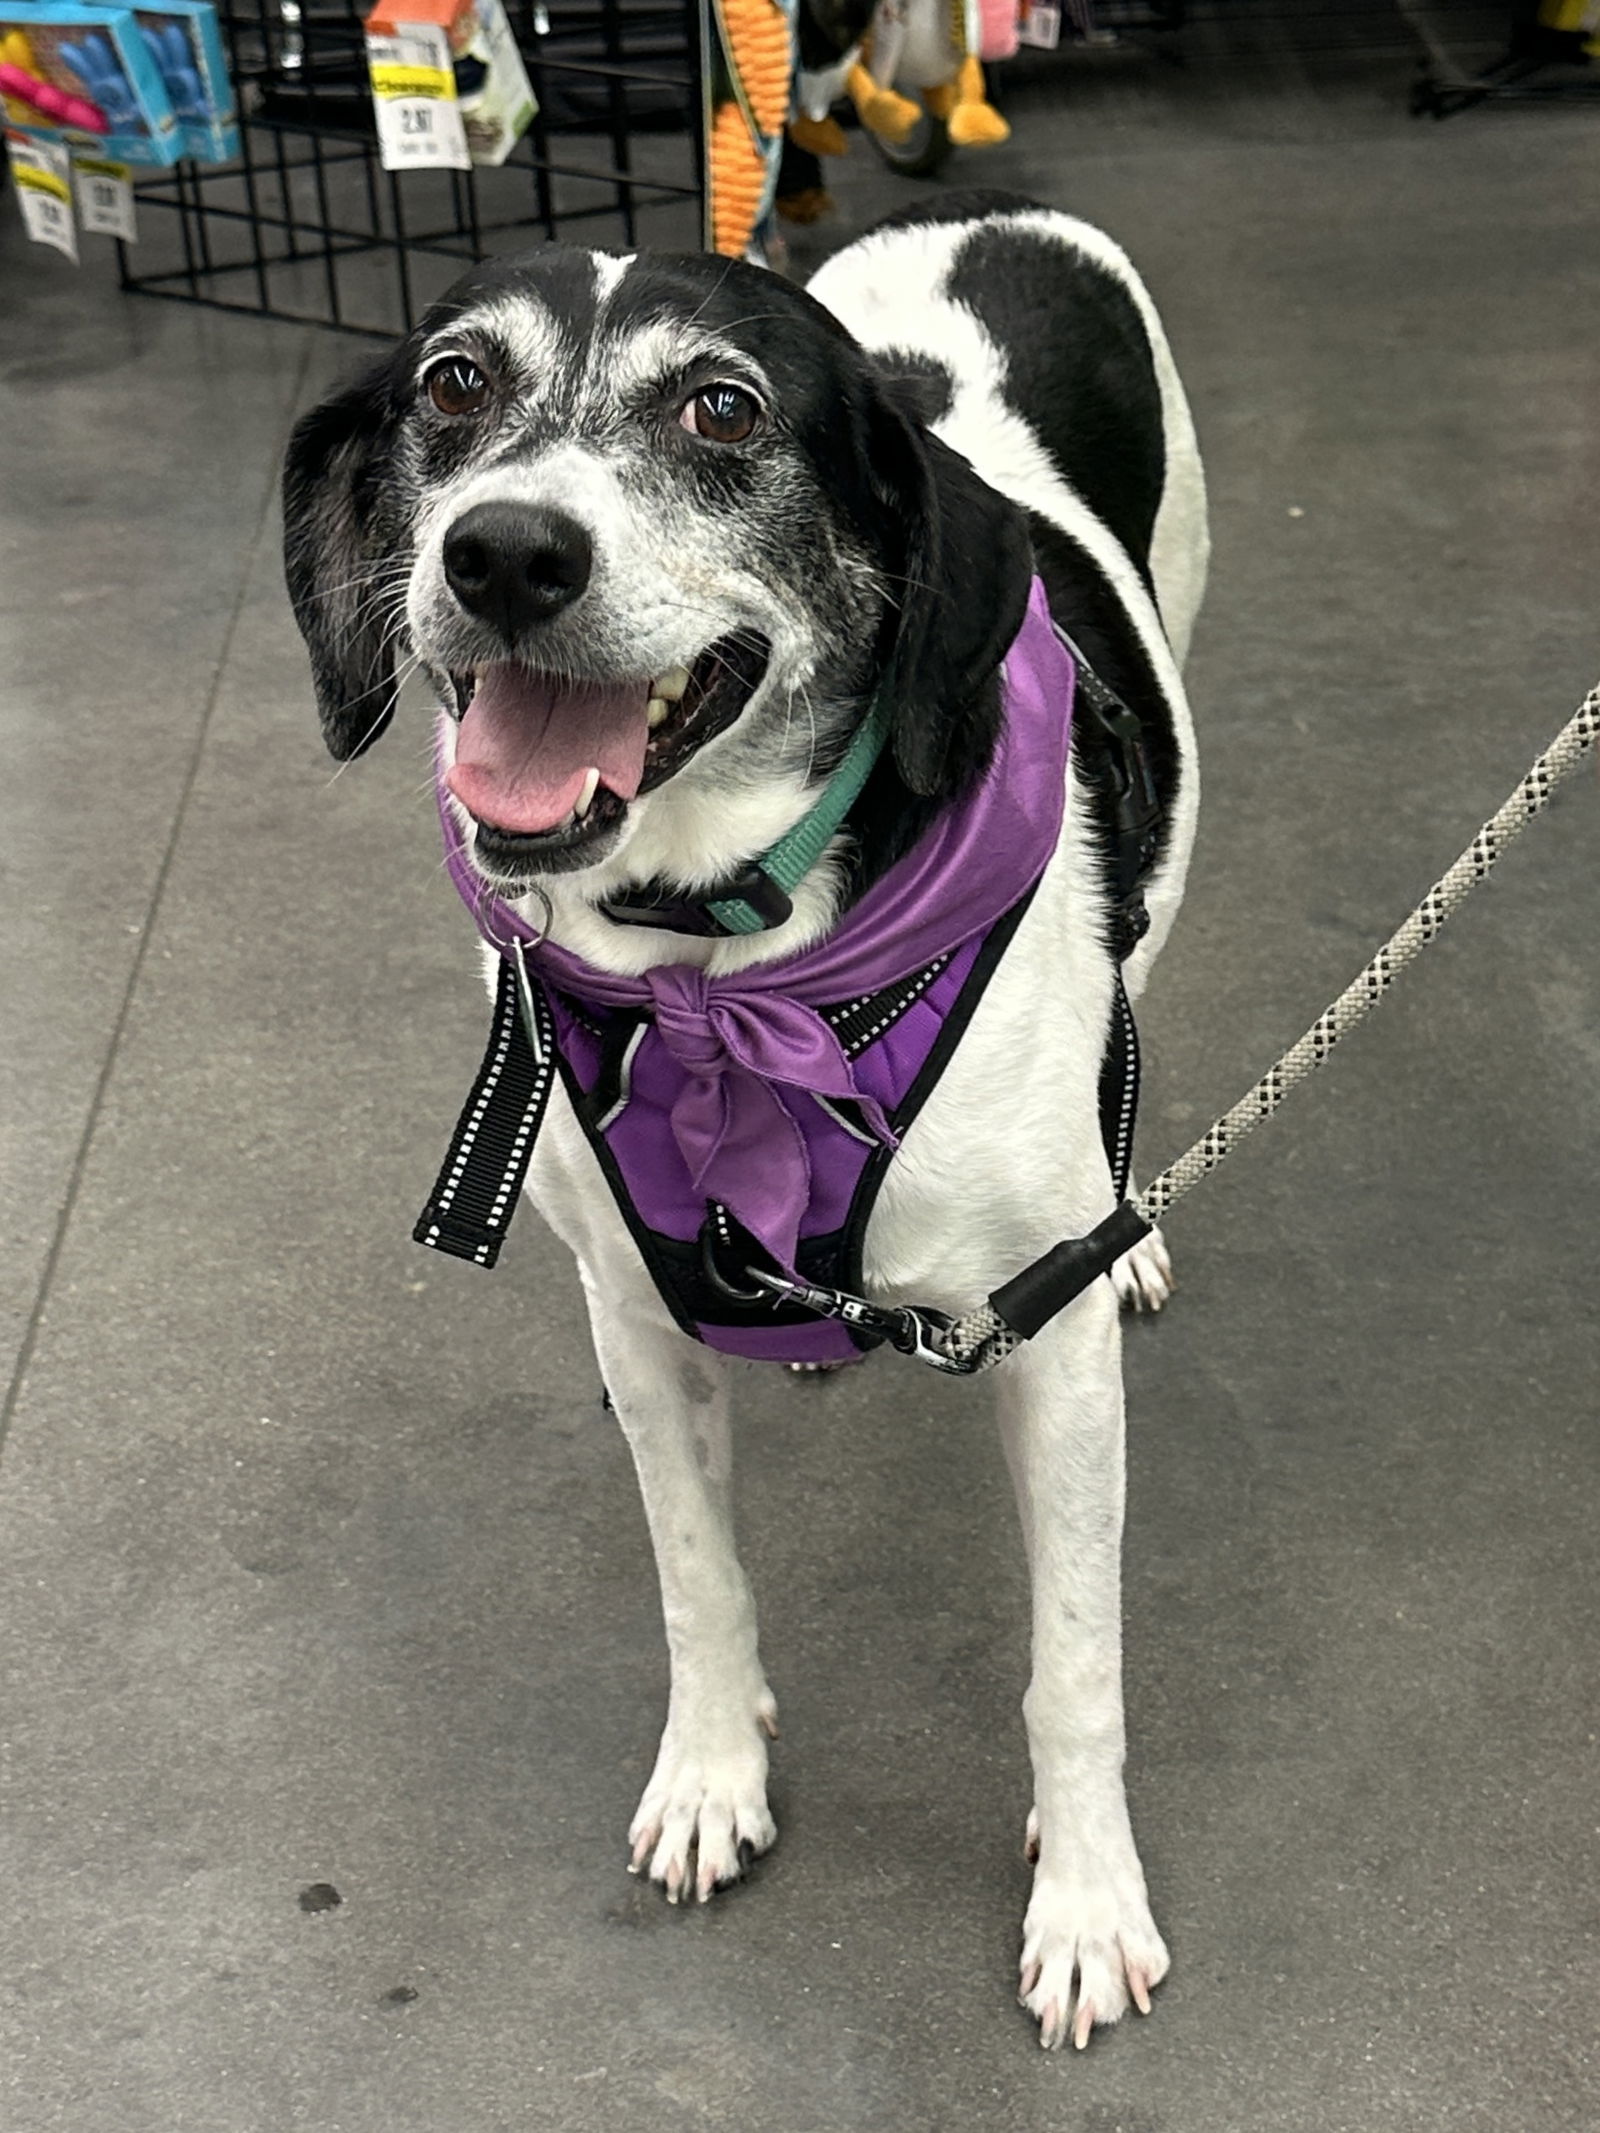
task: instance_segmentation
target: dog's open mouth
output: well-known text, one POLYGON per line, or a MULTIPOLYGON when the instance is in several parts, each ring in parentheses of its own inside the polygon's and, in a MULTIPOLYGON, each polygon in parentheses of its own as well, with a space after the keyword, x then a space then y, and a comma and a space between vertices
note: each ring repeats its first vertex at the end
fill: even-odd
POLYGON ((629 801, 668 780, 704 744, 731 725, 751 698, 766 670, 769 648, 764 640, 742 636, 720 639, 697 656, 692 666, 630 683, 576 682, 505 661, 452 677, 460 720, 455 759, 447 774, 448 789, 477 821, 479 853, 498 869, 534 859, 568 865, 591 858, 621 823, 629 801))

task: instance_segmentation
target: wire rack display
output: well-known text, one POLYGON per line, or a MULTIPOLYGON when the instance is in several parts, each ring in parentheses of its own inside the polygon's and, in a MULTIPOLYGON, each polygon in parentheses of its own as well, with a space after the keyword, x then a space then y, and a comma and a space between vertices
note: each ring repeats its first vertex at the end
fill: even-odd
POLYGON ((382 337, 404 332, 473 259, 562 234, 604 244, 697 248, 703 238, 704 184, 700 0, 509 0, 508 9, 540 109, 506 164, 463 171, 386 171, 379 160, 358 0, 221 0, 219 12, 240 103, 242 155, 226 167, 182 163, 139 183, 140 243, 118 246, 122 283, 130 290, 382 337))
MULTIPOLYGON (((117 246, 123 286, 150 294, 382 337, 403 333, 474 258, 564 235, 604 244, 692 249, 706 243, 706 53, 719 63, 711 0, 505 0, 539 107, 531 128, 502 167, 388 172, 379 158, 360 17, 370 0, 219 0, 218 10, 240 103, 242 157, 222 168, 188 162, 139 180, 140 244, 117 246)), ((1127 40, 1187 63, 1412 55, 1412 110, 1443 117, 1491 97, 1595 94, 1600 70, 1583 64, 1582 40, 1545 30, 1539 0, 1064 0, 1064 43, 1075 49, 1127 40)), ((1034 52, 992 74, 1035 70, 1055 56, 1034 52)))

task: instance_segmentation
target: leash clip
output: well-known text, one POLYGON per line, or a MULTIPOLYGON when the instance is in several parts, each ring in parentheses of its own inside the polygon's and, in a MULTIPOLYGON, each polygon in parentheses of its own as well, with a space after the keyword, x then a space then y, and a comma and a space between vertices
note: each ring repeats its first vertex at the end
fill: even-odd
POLYGON ((844 1290, 807 1284, 751 1267, 746 1274, 780 1301, 858 1329, 892 1346, 896 1351, 950 1375, 967 1375, 971 1366, 949 1355, 942 1338, 954 1321, 948 1314, 929 1307, 879 1305, 844 1290))

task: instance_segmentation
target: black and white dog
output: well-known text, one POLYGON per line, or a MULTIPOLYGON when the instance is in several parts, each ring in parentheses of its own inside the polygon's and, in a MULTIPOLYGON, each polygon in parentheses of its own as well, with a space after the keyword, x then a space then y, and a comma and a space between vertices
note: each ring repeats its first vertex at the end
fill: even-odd
MULTIPOLYGON (((1192 843, 1198 783, 1180 671, 1207 566, 1204 489, 1188 409, 1150 299, 1117 247, 1066 214, 992 193, 952 196, 884 225, 827 262, 807 293, 740 263, 551 247, 476 268, 374 370, 301 421, 285 472, 287 573, 332 753, 345 759, 375 739, 413 662, 438 690, 449 792, 475 867, 496 893, 592 967, 630 975, 670 962, 735 973, 816 943, 985 771, 1004 712, 999 675, 1037 571, 1055 618, 1144 724, 1167 814, 1146 897, 1151 927, 1124 969, 1135 994, 1172 926, 1192 843), (806 816, 875 699, 892 704, 889 744, 844 823, 773 929, 724 937, 616 920, 629 897, 707 895, 806 816)), ((1024 1706, 1036 1787, 1020 1990, 1050 2047, 1141 2007, 1167 1968, 1124 1803, 1119 1604, 1124 1439, 1117 1299, 1159 1307, 1171 1276, 1156 1234, 997 1371, 999 1413, 1033 1576, 1033 1671, 1024 1706)), ((658 1559, 672 1666, 666 1731, 630 1834, 633 1862, 676 1899, 709 1896, 775 1838, 765 1787, 775 1712, 731 1527, 727 1370, 665 1310, 566 1098, 558 1092, 534 1155, 531 1195, 579 1261, 602 1371, 635 1458, 658 1559)), ((1085 766, 1073 755, 1060 842, 959 1044, 886 1175, 862 1249, 869 1293, 963 1311, 1062 1236, 1088 1232, 1114 1204, 1096 1097, 1115 989, 1104 868, 1085 766)))

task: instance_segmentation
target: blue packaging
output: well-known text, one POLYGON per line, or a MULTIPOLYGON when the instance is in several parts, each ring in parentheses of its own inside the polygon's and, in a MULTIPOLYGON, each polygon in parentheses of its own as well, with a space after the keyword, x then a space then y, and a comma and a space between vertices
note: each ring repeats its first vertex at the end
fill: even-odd
POLYGON ((137 5, 136 19, 160 71, 183 138, 183 155, 203 161, 224 162, 238 158, 240 145, 233 89, 225 58, 215 7, 207 0, 160 0, 160 5, 137 5))
POLYGON ((104 160, 145 167, 171 165, 188 151, 153 53, 130 10, 82 3, 76 0, 0 0, 0 37, 19 32, 33 58, 30 70, 57 88, 96 104, 111 126, 105 134, 45 122, 33 107, 10 95, 4 99, 6 122, 104 160))

